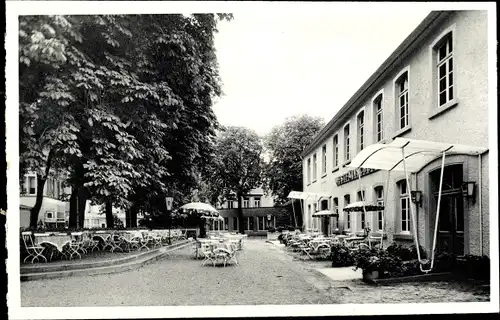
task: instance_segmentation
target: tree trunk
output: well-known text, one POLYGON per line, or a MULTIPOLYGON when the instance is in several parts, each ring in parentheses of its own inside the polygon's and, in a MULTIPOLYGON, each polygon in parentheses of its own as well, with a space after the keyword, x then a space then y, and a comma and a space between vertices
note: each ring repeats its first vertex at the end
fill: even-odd
POLYGON ((69 228, 75 228, 77 227, 78 215, 78 191, 76 188, 72 188, 71 194, 70 197, 70 207, 69 224, 69 228))
POLYGON ((135 228, 137 228, 137 221, 138 209, 136 205, 135 204, 131 206, 130 213, 130 227, 135 228))
POLYGON ((238 211, 239 229, 239 233, 244 234, 244 221, 242 204, 242 200, 243 194, 240 192, 238 192, 237 195, 238 211))
POLYGON ((132 227, 131 224, 132 207, 128 208, 125 212, 125 219, 126 217, 125 226, 126 228, 130 228, 132 227))
POLYGON ((112 203, 109 201, 105 203, 105 211, 107 228, 114 228, 114 219, 112 209, 112 203))
POLYGON ((43 202, 43 192, 46 181, 46 178, 42 178, 42 176, 37 174, 37 186, 36 201, 30 212, 30 227, 32 228, 36 228, 37 226, 39 213, 43 202))
POLYGON ((87 189, 83 186, 81 186, 78 191, 78 225, 79 229, 84 227, 85 215, 86 204, 88 196, 88 194, 87 189))

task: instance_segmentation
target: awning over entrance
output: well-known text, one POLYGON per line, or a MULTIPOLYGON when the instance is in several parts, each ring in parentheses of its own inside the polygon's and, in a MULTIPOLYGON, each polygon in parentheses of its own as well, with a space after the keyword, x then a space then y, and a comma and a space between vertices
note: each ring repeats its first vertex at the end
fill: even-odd
POLYGON ((337 216, 339 215, 331 211, 327 210, 321 210, 323 211, 316 212, 312 214, 312 217, 328 217, 337 216))
POLYGON ((472 146, 410 139, 400 138, 396 138, 391 144, 374 144, 367 147, 357 154, 348 167, 361 168, 367 168, 392 171, 404 171, 403 156, 403 151, 406 164, 406 171, 413 173, 418 172, 426 165, 438 157, 444 152, 448 155, 459 154, 478 155, 488 150, 485 148, 472 146))
POLYGON ((322 198, 326 198, 330 197, 330 195, 325 193, 302 192, 296 191, 291 191, 288 196, 287 198, 292 199, 298 199, 305 200, 311 198, 319 199, 322 198))

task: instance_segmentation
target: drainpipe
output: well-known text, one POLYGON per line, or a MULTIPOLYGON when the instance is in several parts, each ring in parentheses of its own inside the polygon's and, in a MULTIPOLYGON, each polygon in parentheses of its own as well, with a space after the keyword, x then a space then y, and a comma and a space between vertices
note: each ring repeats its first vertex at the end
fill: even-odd
POLYGON ((478 166, 479 178, 478 195, 479 199, 478 204, 479 207, 480 231, 479 235, 480 239, 480 256, 484 255, 483 254, 483 227, 482 206, 482 161, 481 154, 479 154, 478 157, 478 166))

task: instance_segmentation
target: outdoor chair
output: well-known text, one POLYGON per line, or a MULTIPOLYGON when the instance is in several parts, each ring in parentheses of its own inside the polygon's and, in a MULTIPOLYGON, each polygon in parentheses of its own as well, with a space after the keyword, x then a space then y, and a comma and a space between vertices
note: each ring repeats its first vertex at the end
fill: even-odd
POLYGON ((121 235, 121 243, 125 248, 126 251, 129 252, 133 249, 139 249, 140 241, 138 237, 131 234, 126 233, 126 234, 121 235))
POLYGON ((212 248, 213 248, 210 244, 202 243, 201 246, 201 250, 203 254, 204 258, 204 259, 202 262, 202 267, 207 261, 212 262, 213 266, 215 266, 215 262, 216 262, 215 258, 216 258, 212 248))
POLYGON ((84 252, 83 245, 82 233, 80 232, 78 233, 71 233, 71 242, 69 243, 65 246, 66 250, 63 254, 64 254, 66 257, 68 253, 70 261, 73 257, 73 256, 77 256, 81 259, 80 251, 84 252))
POLYGON ((147 235, 150 237, 153 247, 160 246, 161 248, 162 244, 162 237, 155 232, 151 232, 147 235))
POLYGON ((140 251, 144 248, 148 250, 149 252, 150 248, 147 246, 150 245, 153 241, 153 239, 145 232, 143 232, 141 237, 138 238, 140 247, 139 248, 138 250, 140 251))
POLYGON ((99 252, 99 241, 93 239, 91 234, 87 232, 86 231, 83 235, 83 239, 84 243, 83 247, 86 251, 89 250, 93 252, 96 248, 99 252))
POLYGON ((47 262, 47 258, 42 254, 45 248, 42 246, 36 245, 34 241, 33 240, 31 232, 22 232, 22 237, 24 245, 24 247, 28 255, 22 262, 26 262, 27 259, 31 257, 31 262, 32 264, 34 260, 40 261, 39 258, 40 257, 44 259, 46 263, 47 262))

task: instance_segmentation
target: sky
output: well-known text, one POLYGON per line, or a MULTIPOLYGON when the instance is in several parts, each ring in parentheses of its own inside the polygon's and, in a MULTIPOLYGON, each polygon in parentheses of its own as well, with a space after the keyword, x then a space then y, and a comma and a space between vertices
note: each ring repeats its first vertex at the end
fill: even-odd
POLYGON ((329 10, 283 11, 238 12, 230 22, 220 21, 215 41, 224 94, 214 105, 214 110, 221 124, 248 127, 263 135, 292 115, 307 114, 324 118, 327 123, 335 114, 383 62, 429 13, 429 9, 410 6, 393 8, 385 6, 365 10, 342 8, 336 11, 334 6, 329 10))

